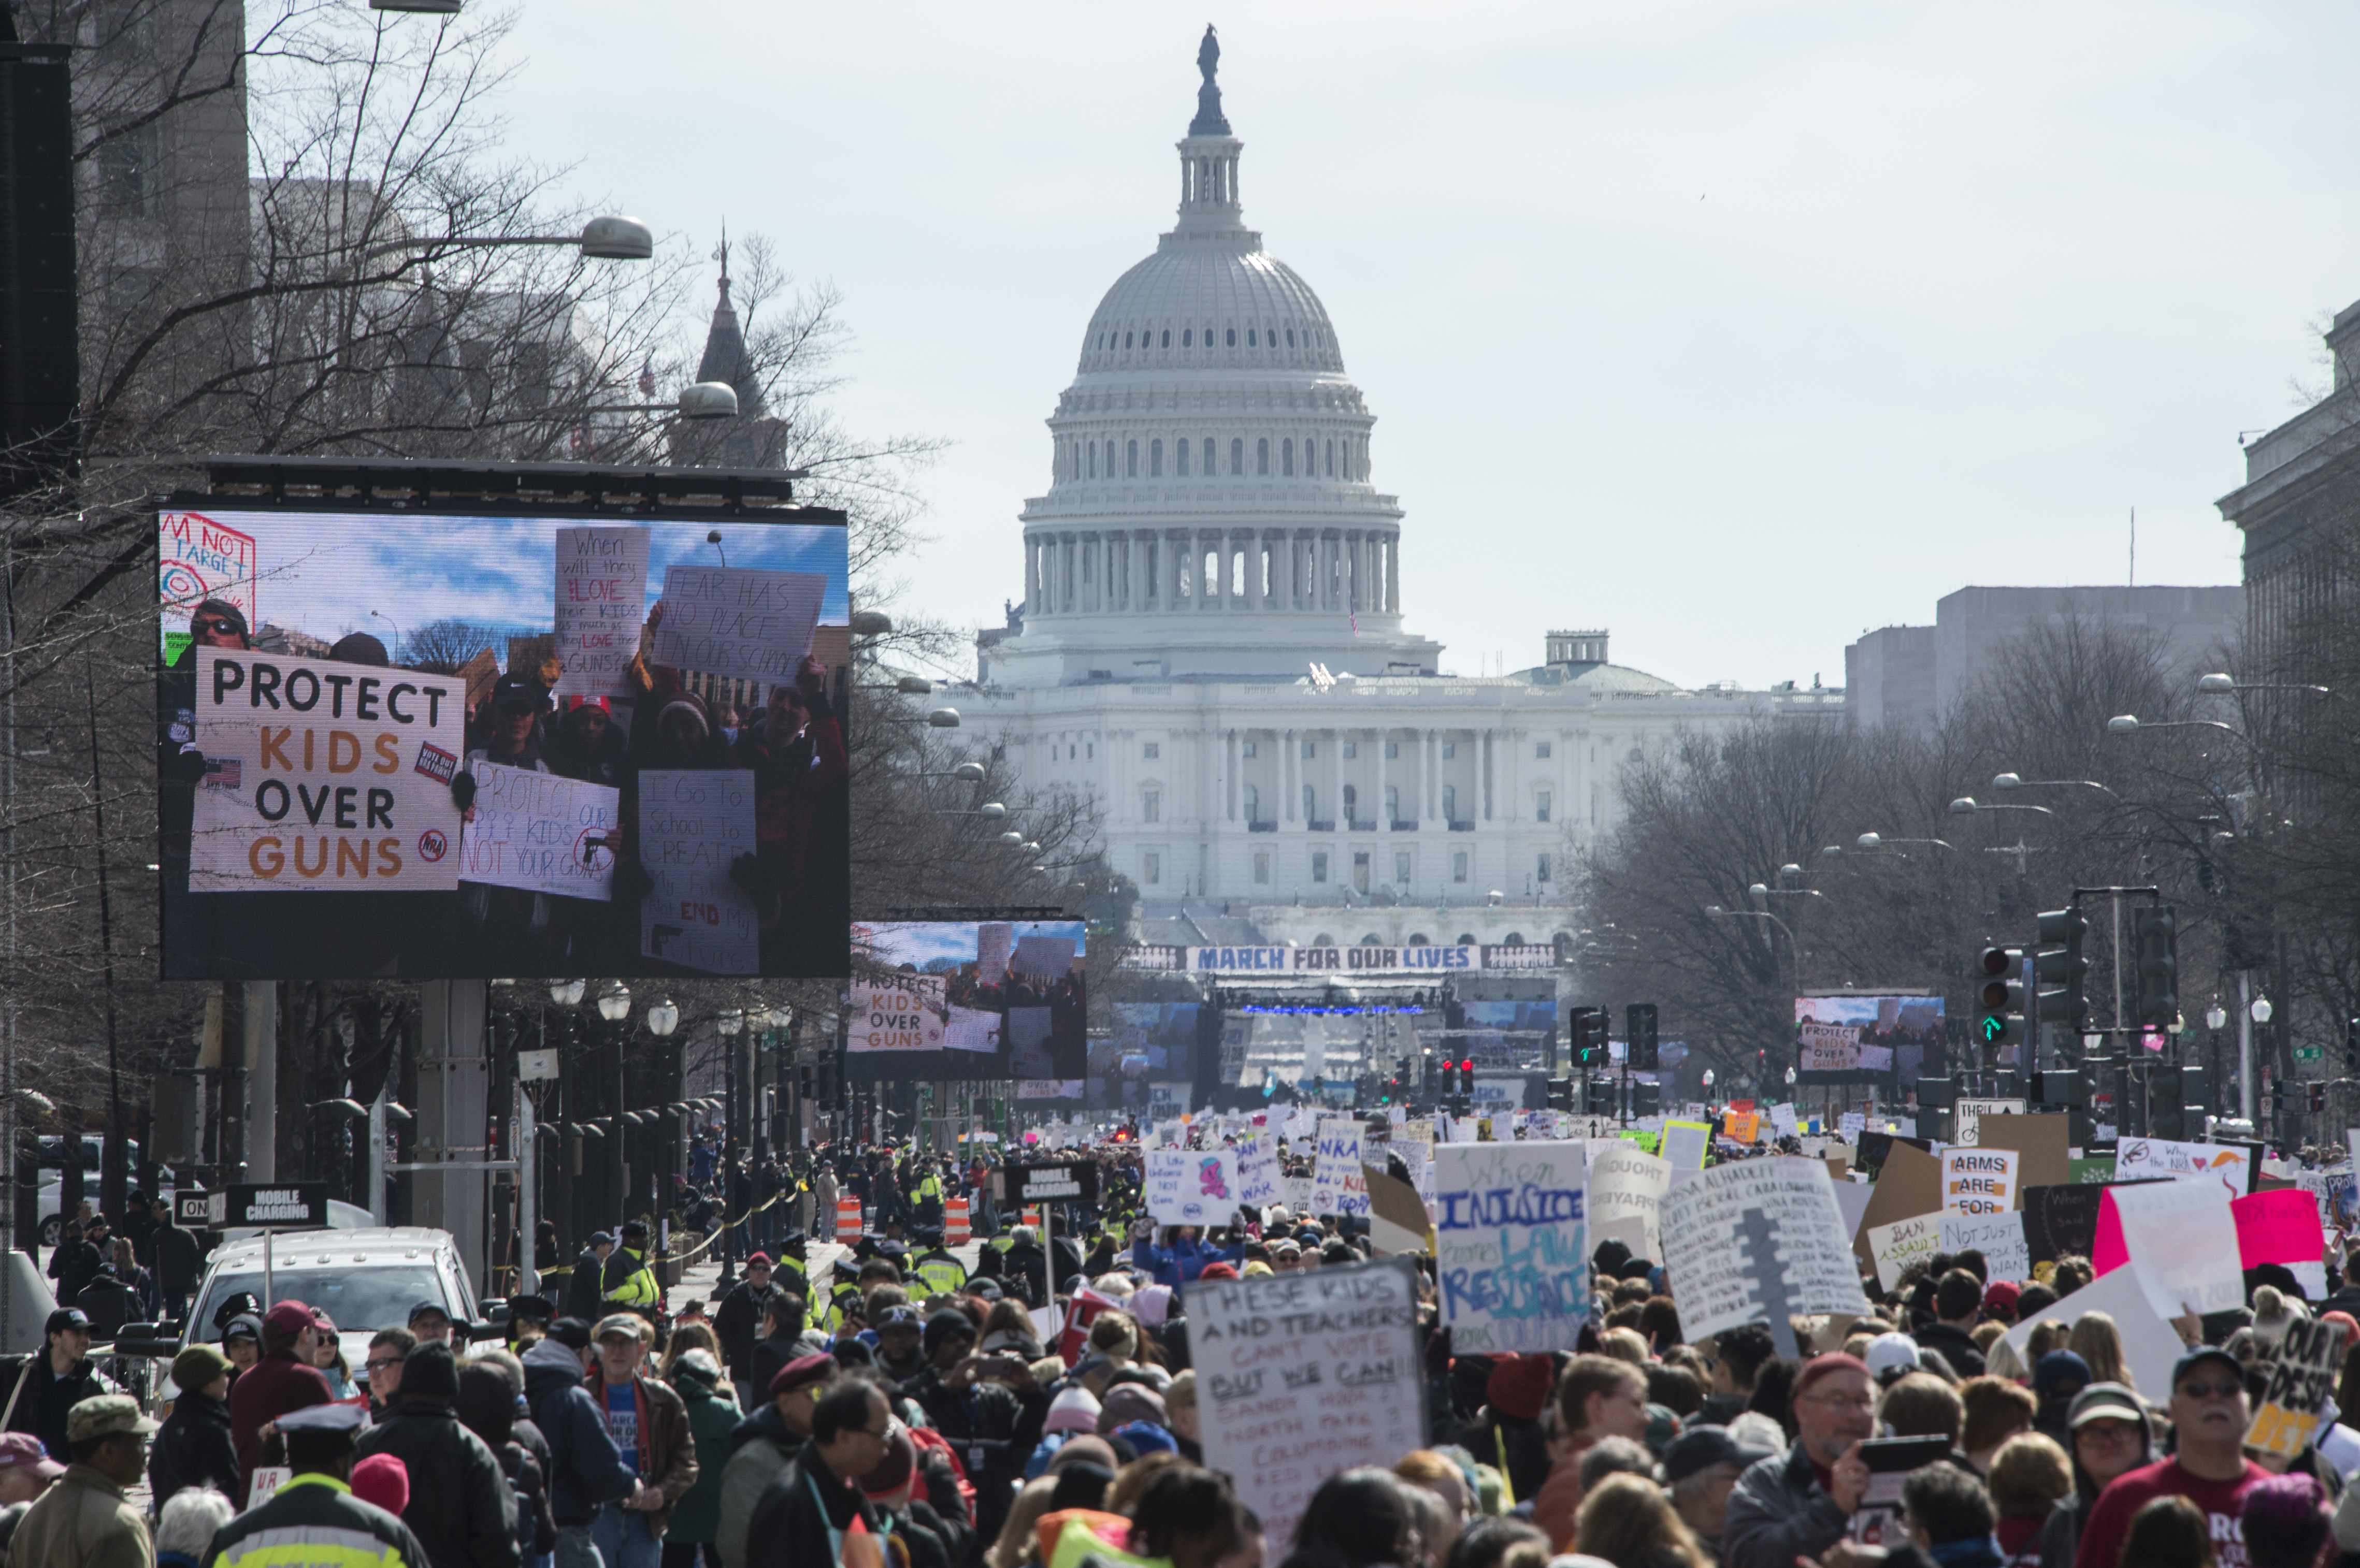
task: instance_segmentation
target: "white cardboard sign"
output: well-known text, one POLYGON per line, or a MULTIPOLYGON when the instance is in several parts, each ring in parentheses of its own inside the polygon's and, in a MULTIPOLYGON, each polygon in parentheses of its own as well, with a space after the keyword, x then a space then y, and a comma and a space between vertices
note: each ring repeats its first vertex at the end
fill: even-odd
POLYGON ((1370 1213, 1365 1177, 1362 1171, 1362 1127, 1359 1122, 1341 1118, 1322 1119, 1318 1125, 1312 1198, 1315 1214, 1366 1217, 1370 1213))
POLYGON ((597 901, 611 901, 616 844, 619 839, 619 789, 485 761, 468 767, 477 785, 470 819, 462 823, 461 880, 597 901))
POLYGON ((2168 1321, 2191 1309, 2200 1313, 2223 1311, 2245 1304, 2238 1239, 2229 1198, 2216 1181, 2176 1181, 2113 1186, 2106 1194, 2121 1220, 2129 1265, 2153 1312, 2168 1321))
POLYGON ((755 848, 753 774, 738 770, 647 770, 639 774, 639 855, 656 886, 640 902, 641 954, 714 975, 753 975, 759 970, 758 913, 751 902, 727 874, 732 859, 755 848))
POLYGON ((1146 1150, 1145 1203, 1152 1216, 1161 1225, 1207 1226, 1227 1225, 1240 1204, 1240 1181, 1235 1149, 1184 1149, 1146 1150))
POLYGON ((650 531, 639 527, 587 526, 559 528, 554 534, 554 614, 555 650, 562 670, 555 691, 558 694, 614 695, 625 692, 624 671, 639 652, 650 560, 650 531))
POLYGON ((1971 1248, 1981 1251, 1987 1261, 1987 1278, 1994 1281, 2007 1280, 2022 1283, 2030 1280, 2032 1263, 2020 1210, 1981 1214, 1944 1214, 1940 1216, 1939 1250, 1954 1253, 1971 1248))
POLYGON ((1927 1214, 1869 1228, 1866 1235, 1882 1289, 1890 1291, 1897 1287, 1901 1274, 1913 1263, 1932 1258, 1941 1247, 1941 1214, 1927 1214))
POLYGON ((1590 1244, 1585 1210, 1585 1159, 1579 1142, 1522 1142, 1444 1146, 1436 1152, 1436 1276, 1443 1322, 1452 1328, 1454 1350, 1490 1355, 1569 1349, 1576 1345, 1590 1308, 1590 1244))
POLYGON ((1986 1214, 2008 1212, 2018 1204, 2017 1169, 2019 1151, 1951 1147, 1940 1153, 1943 1212, 1966 1214, 1986 1214))
POLYGON ((666 570, 661 620, 653 640, 654 661, 675 669, 742 678, 769 686, 792 684, 802 660, 810 651, 827 579, 822 574, 754 569, 674 564, 666 570))
POLYGON ((1595 1227, 1627 1218, 1639 1223, 1645 1244, 1633 1249, 1641 1256, 1659 1259, 1662 1255, 1658 1213, 1661 1201, 1671 1185, 1672 1164, 1631 1144, 1618 1142, 1593 1154, 1589 1161, 1587 1182, 1590 1220, 1595 1227))
POLYGON ((1765 1322, 1777 1341, 1792 1341, 1787 1320, 1797 1313, 1867 1313, 1848 1227, 1835 1201, 1827 1165, 1820 1161, 1792 1158, 1747 1160, 1709 1168, 1669 1190, 1659 1207, 1664 1251, 1686 1332, 1700 1339, 1747 1322, 1765 1322))

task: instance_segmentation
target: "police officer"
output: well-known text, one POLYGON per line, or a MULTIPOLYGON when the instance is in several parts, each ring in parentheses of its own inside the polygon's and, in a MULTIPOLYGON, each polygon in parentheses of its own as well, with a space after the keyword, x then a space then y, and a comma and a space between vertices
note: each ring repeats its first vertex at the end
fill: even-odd
POLYGON ((655 1324, 663 1308, 662 1290, 648 1259, 650 1231, 644 1221, 629 1220, 620 1227, 620 1241, 605 1263, 602 1279, 603 1301, 606 1310, 635 1312, 655 1324))

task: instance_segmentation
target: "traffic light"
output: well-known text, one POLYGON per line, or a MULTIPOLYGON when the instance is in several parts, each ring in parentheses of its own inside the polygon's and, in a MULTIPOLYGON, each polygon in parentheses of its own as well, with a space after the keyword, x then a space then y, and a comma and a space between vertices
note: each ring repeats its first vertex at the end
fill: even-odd
POLYGON ((2274 1077, 2269 1083, 2272 1110, 2282 1116, 2288 1109, 2287 1080, 2274 1077))
POLYGON ((1609 1059, 1608 1039, 1609 1022, 1606 1010, 1601 1009, 1587 1009, 1587 1017, 1582 1020, 1584 1054, 1584 1062, 1603 1065, 1609 1059))
POLYGON ((2180 1010, 2177 994, 2176 916, 2172 907, 2157 905, 2133 911, 2134 947, 2136 965, 2137 1021, 2166 1030, 2178 1026, 2180 1010))
POLYGON ((1585 1089, 1584 1114, 1594 1116, 1610 1116, 1615 1114, 1615 1082, 1608 1079, 1595 1079, 1588 1081, 1585 1089))
POLYGON ((2347 1019, 2344 1035, 2344 1060, 2346 1077, 2360 1076, 2360 1017, 2347 1019))
POLYGON ((1471 1097, 1475 1088, 1475 1063, 1470 1057, 1462 1059, 1460 1065, 1461 1087, 1459 1091, 1462 1095, 1471 1097))
POLYGON ((2308 1083, 2309 1110, 2314 1114, 2325 1112, 2327 1106, 2327 1085, 2325 1082, 2313 1080, 2308 1083))
POLYGON ((1633 1071, 1652 1072, 1658 1068, 1657 1036, 1657 1007, 1654 1004, 1629 1004, 1626 1008, 1626 1038, 1628 1044, 1628 1065, 1633 1071))
POLYGON ((2076 906, 2038 915, 2038 951, 2034 958, 2034 978, 2037 988, 2037 1016, 2042 1020, 2062 1023, 2076 1037, 2083 1031, 2089 1017, 2089 1005, 2083 989, 2089 966, 2081 949, 2089 928, 2088 918, 2076 906))
POLYGON ((2000 1048, 2018 1044, 2024 1040, 2024 990, 2021 978, 2024 950, 2008 946, 1985 946, 1977 962, 1974 999, 1977 1011, 1976 1039, 1984 1051, 1986 1065, 1994 1062, 2000 1048))
POLYGON ((1570 1112, 1575 1109, 1573 1103, 1573 1080, 1569 1078, 1555 1078, 1547 1081, 1547 1107, 1553 1110, 1570 1112))
POLYGON ((1571 1009, 1568 1024, 1568 1039, 1577 1066, 1586 1070, 1602 1064, 1603 1051, 1593 1056, 1590 1041, 1590 1020, 1598 1009, 1583 1007, 1571 1009))
POLYGON ((1661 1087, 1658 1083, 1634 1082, 1631 1086, 1632 1100, 1631 1114, 1635 1119, 1661 1115, 1661 1087))
POLYGON ((2187 1115, 2183 1076, 2178 1069, 2158 1064, 2149 1075, 2147 1131, 2150 1137, 2177 1141, 2187 1141, 2187 1115))

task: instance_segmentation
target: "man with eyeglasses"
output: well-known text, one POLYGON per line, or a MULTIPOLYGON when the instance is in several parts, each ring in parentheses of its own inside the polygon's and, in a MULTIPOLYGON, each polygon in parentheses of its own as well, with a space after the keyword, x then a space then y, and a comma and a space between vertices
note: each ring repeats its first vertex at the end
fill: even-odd
POLYGON ((1806 1362, 1796 1378, 1793 1408, 1798 1433, 1786 1454, 1756 1462, 1741 1475, 1727 1506, 1722 1557, 1729 1568, 1793 1568, 1797 1557, 1819 1558, 1843 1537, 1867 1487, 1870 1473, 1859 1444, 1876 1435, 1876 1405, 1869 1368, 1858 1357, 1828 1353, 1806 1362))
POLYGON ((2243 1443, 2251 1414, 2242 1365, 2224 1348, 2201 1345, 2181 1356, 2174 1367, 2169 1407, 2176 1451, 2163 1461, 2125 1471, 2101 1492, 2081 1534, 2075 1560, 2077 1568, 2115 1568, 2132 1518, 2151 1500, 2167 1496, 2185 1497, 2206 1515, 2217 1568, 2245 1568, 2247 1558, 2240 1523, 2245 1493, 2270 1473, 2244 1456, 2243 1443))
POLYGON ((763 1495, 755 1508, 748 1534, 747 1568, 798 1568, 846 1561, 843 1541, 855 1528, 873 1537, 882 1534, 882 1523, 857 1483, 878 1466, 889 1445, 895 1424, 883 1391, 867 1380, 848 1378, 832 1387, 813 1410, 811 1440, 763 1495))
POLYGON ((809 1441, 816 1404, 827 1394, 839 1367, 832 1355, 814 1353, 790 1359, 768 1383, 769 1400, 733 1430, 730 1438, 732 1451, 722 1473, 716 1545, 723 1568, 743 1568, 747 1551, 747 1533, 759 1500, 809 1441))
POLYGON ((380 1416, 396 1402, 400 1387, 403 1363, 419 1340, 406 1329, 389 1328, 377 1331, 371 1338, 364 1366, 371 1416, 380 1416))

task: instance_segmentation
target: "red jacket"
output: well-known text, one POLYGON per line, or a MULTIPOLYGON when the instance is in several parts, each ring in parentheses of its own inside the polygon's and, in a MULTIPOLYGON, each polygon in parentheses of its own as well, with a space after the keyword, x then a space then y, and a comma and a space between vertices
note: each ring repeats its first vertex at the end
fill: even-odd
POLYGON ((249 1481, 257 1460, 259 1427, 294 1410, 331 1402, 332 1394, 322 1372, 299 1361, 291 1350, 271 1352, 235 1379, 227 1400, 242 1482, 249 1481))

